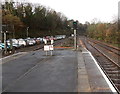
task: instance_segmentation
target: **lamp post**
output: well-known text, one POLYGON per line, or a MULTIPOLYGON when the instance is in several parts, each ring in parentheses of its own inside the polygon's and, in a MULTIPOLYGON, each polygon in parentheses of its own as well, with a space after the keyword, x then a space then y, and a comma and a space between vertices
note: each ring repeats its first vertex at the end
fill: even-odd
POLYGON ((13 24, 13 38, 15 38, 15 29, 13 24))
POLYGON ((28 36, 28 31, 29 27, 27 27, 27 38, 28 36))
POLYGON ((2 29, 1 33, 5 34, 4 35, 4 39, 3 37, 4 41, 4 48, 5 52, 4 52, 6 55, 7 51, 7 45, 6 41, 7 37, 6 39, 8 31, 6 30, 8 29, 7 25, 2 25, 2 29))
POLYGON ((5 32, 2 31, 0 32, 4 34, 4 48, 5 52, 4 52, 6 55, 7 51, 7 45, 6 41, 7 39, 7 35, 8 31, 3 31, 5 32))
POLYGON ((7 49, 6 38, 6 32, 8 31, 4 32, 4 43, 5 55, 7 53, 7 49))

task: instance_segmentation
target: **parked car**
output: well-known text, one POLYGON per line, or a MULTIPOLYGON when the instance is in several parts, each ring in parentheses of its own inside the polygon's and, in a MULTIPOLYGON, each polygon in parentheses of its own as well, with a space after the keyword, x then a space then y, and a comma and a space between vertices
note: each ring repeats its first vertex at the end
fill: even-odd
POLYGON ((5 44, 4 43, 0 43, 0 52, 2 55, 9 54, 13 54, 15 51, 14 47, 11 49, 9 44, 8 46, 6 42, 7 49, 5 53, 5 44))
POLYGON ((39 37, 40 38, 35 39, 41 43, 45 42, 43 40, 43 38, 39 37))
POLYGON ((25 47, 27 44, 24 39, 20 38, 22 39, 17 39, 18 41, 19 46, 22 47, 20 46, 25 47))
POLYGON ((39 38, 36 38, 36 40, 35 38, 36 44, 40 44, 41 42, 39 38))
POLYGON ((27 38, 29 39, 25 39, 27 44, 27 45, 32 46, 30 45, 35 45, 36 43, 36 41, 32 38, 27 38))
MULTIPOLYGON (((3 50, 5 48, 5 44, 4 43, 0 43, 0 50, 3 50)), ((9 48, 10 50, 10 46, 8 45, 6 45, 8 50, 9 48)))
MULTIPOLYGON (((19 48, 20 46, 17 39, 11 39, 12 41, 12 46, 16 48, 19 48)), ((7 40, 7 45, 11 46, 10 45, 10 40, 7 40)))
POLYGON ((58 40, 61 39, 66 38, 66 35, 57 35, 54 37, 58 40))

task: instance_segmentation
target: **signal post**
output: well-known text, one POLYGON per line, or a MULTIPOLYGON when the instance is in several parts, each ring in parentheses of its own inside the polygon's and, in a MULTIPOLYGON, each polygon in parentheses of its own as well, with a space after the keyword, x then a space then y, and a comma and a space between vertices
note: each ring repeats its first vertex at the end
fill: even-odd
POLYGON ((74 50, 77 50, 77 21, 74 21, 73 24, 74 36, 74 50))

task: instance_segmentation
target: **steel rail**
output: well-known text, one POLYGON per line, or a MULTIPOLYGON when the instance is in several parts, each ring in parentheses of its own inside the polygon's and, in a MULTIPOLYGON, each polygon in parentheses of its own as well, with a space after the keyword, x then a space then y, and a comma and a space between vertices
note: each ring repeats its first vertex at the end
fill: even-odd
MULTIPOLYGON (((112 64, 116 65, 118 68, 119 69, 120 69, 120 65, 119 65, 115 62, 112 60, 101 51, 97 48, 92 45, 92 44, 88 42, 91 46, 95 49, 105 57, 107 57, 105 58, 112 62, 112 64)), ((120 94, 120 90, 118 89, 116 85, 109 76, 103 67, 99 64, 108 78, 115 88, 118 93, 119 94, 120 94)))

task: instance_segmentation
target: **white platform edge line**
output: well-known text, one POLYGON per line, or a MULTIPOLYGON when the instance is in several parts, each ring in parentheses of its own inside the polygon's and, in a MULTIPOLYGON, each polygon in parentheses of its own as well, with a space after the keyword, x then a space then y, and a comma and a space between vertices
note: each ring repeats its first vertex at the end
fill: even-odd
POLYGON ((88 51, 90 55, 94 61, 99 70, 102 74, 104 78, 108 84, 110 88, 112 91, 113 92, 117 92, 109 80, 100 67, 95 59, 91 53, 91 52, 88 51))
POLYGON ((107 77, 104 73, 102 69, 100 67, 97 62, 93 56, 90 51, 89 51, 85 48, 88 52, 94 61, 99 70, 108 84, 110 88, 112 91, 113 92, 117 92, 107 77))

